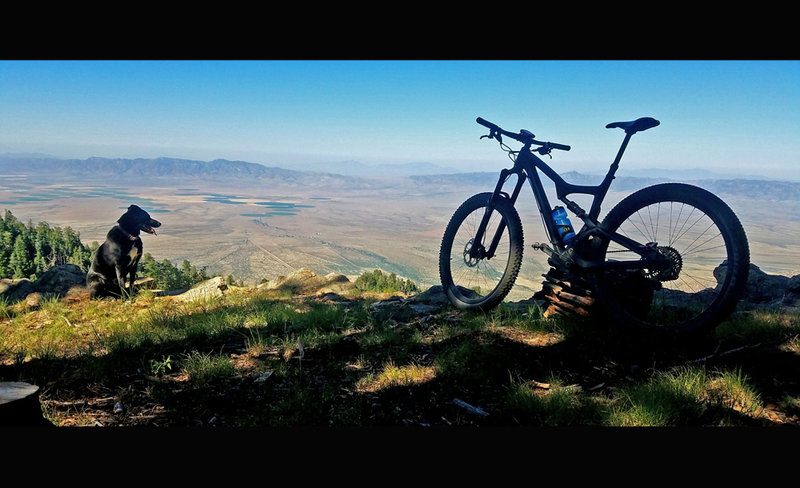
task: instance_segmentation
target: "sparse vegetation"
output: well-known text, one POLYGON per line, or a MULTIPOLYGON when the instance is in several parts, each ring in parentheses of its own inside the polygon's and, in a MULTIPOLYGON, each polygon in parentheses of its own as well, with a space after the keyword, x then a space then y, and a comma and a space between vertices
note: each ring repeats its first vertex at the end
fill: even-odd
POLYGON ((205 267, 198 269, 187 260, 183 260, 180 268, 174 265, 167 258, 158 263, 150 253, 144 253, 139 264, 139 275, 153 278, 156 287, 163 289, 170 290, 188 288, 195 284, 206 280, 210 278, 205 267))
POLYGON ((414 293, 419 291, 417 285, 411 280, 398 277, 395 273, 387 274, 376 268, 373 272, 363 272, 354 282, 354 288, 361 292, 370 292, 385 293, 402 292, 408 294, 414 293))

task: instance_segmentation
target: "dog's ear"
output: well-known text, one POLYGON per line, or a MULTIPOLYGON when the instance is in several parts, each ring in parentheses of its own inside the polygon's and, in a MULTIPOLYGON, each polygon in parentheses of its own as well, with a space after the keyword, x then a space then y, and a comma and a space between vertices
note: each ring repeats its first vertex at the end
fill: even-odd
POLYGON ((121 215, 117 222, 121 224, 127 224, 132 221, 135 217, 136 212, 139 208, 135 205, 130 205, 125 213, 121 215))

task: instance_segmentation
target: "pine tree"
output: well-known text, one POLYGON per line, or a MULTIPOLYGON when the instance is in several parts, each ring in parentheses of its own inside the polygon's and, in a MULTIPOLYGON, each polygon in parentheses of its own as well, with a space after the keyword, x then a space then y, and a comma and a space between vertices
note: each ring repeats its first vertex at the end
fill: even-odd
POLYGON ((28 251, 28 246, 24 234, 19 234, 16 238, 14 243, 13 250, 9 259, 9 267, 11 268, 12 278, 30 278, 35 270, 31 257, 28 251))

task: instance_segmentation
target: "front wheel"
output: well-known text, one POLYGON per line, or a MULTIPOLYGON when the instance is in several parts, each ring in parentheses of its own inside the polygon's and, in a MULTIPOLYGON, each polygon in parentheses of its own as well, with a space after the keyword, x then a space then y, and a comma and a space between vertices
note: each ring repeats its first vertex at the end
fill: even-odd
POLYGON ((502 196, 495 199, 493 206, 489 204, 492 193, 481 193, 470 198, 457 209, 446 228, 440 248, 439 267, 441 281, 444 291, 453 305, 461 310, 488 310, 499 304, 512 288, 520 269, 523 249, 523 232, 519 215, 509 200, 502 196), (489 217, 485 231, 479 239, 476 235, 487 211, 489 217), (497 239, 497 246, 493 255, 486 254, 491 250, 493 239, 497 239))
MULTIPOLYGON (((749 250, 746 235, 737 217, 723 201, 706 190, 686 184, 662 184, 643 189, 627 197, 609 212, 602 224, 607 231, 617 233, 654 248, 672 264, 665 269, 609 270, 593 273, 591 277, 600 303, 612 318, 625 325, 643 328, 659 327, 678 331, 711 330, 730 314, 744 293, 749 269, 749 250)), ((601 239, 595 243, 595 257, 607 262, 635 260, 638 255, 610 241, 601 239)))

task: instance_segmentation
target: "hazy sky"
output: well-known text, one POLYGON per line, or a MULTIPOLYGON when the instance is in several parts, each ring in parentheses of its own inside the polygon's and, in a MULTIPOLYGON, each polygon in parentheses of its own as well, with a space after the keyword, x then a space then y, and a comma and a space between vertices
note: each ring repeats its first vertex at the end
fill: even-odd
POLYGON ((0 61, 0 152, 39 152, 62 157, 175 157, 204 160, 237 159, 273 165, 352 160, 368 163, 425 161, 468 169, 498 170, 509 162, 494 142, 478 139, 485 130, 474 122, 478 115, 510 130, 528 129, 540 139, 572 145, 571 152, 555 154, 552 163, 556 169, 606 170, 622 139, 623 131, 604 128, 607 123, 649 116, 659 119, 662 125, 634 136, 621 168, 698 168, 800 179, 800 61, 199 61, 0 61))

